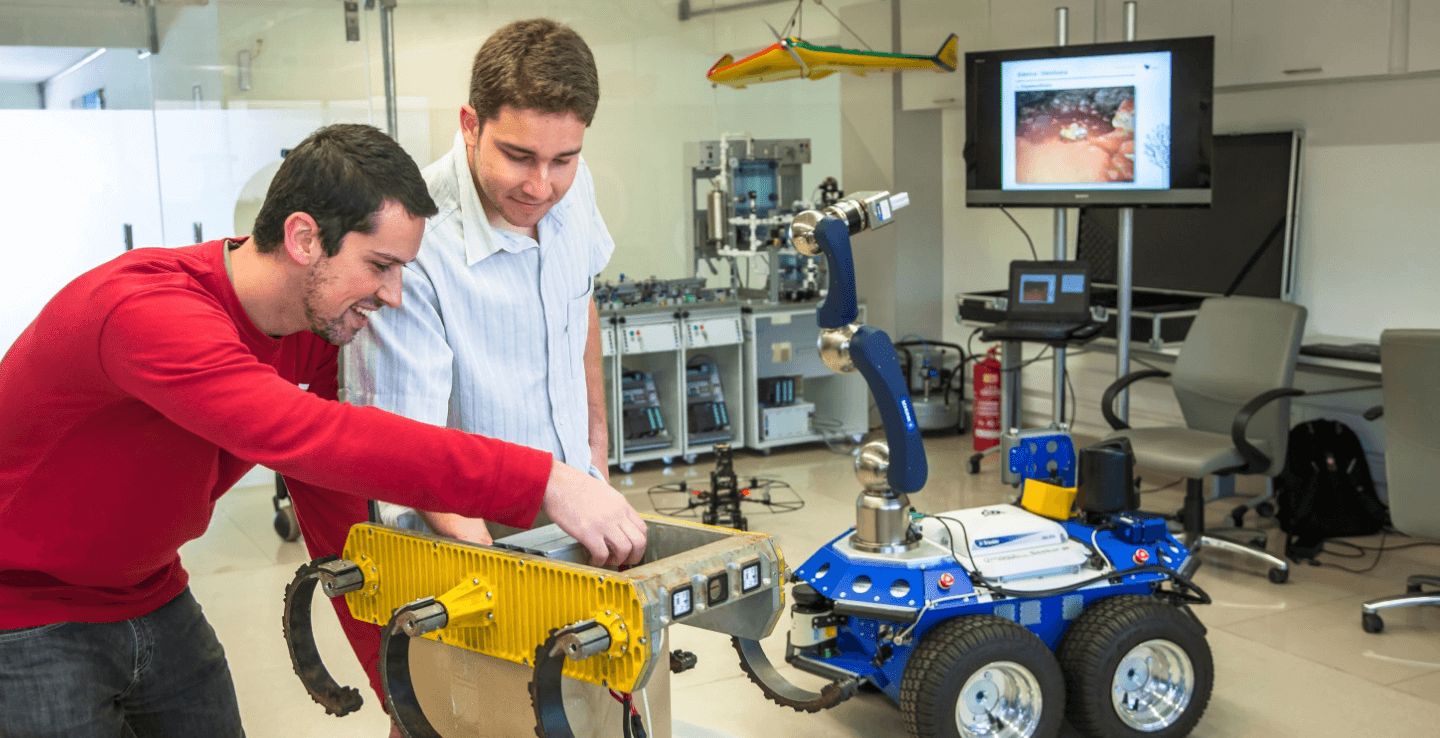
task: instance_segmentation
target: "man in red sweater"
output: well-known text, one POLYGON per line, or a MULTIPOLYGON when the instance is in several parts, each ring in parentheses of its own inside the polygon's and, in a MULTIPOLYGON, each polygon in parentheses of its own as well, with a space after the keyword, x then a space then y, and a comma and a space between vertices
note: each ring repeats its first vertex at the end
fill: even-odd
MULTIPOLYGON (((0 734, 8 738, 99 736, 243 736, 232 682, 221 646, 190 593, 177 549, 206 530, 217 498, 257 462, 313 486, 344 491, 344 504, 363 507, 369 498, 528 526, 541 508, 587 547, 596 563, 635 563, 645 550, 645 525, 617 491, 542 452, 335 401, 337 352, 380 306, 400 307, 401 265, 416 257, 425 220, 436 212, 416 165, 396 143, 369 126, 337 125, 319 130, 291 152, 275 177, 256 223, 255 237, 170 249, 136 249, 81 276, 58 292, 0 361, 0 734)), ((315 529, 336 501, 295 498, 302 522, 315 529)), ((337 552, 339 541, 310 542, 337 552)))

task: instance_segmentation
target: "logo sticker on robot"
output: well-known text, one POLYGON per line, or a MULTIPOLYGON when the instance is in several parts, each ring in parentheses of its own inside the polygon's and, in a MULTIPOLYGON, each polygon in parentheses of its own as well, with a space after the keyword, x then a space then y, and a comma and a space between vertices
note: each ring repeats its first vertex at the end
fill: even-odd
POLYGON ((907 432, 916 430, 917 425, 914 419, 913 410, 910 399, 906 397, 902 397, 900 403, 901 410, 904 417, 905 428, 907 432))
POLYGON ((1138 548, 1132 556, 1134 562, 1141 565, 1146 564, 1150 559, 1149 551, 1143 548, 1138 548))
POLYGON ((974 544, 975 548, 987 548, 1004 544, 1032 535, 1028 533, 1027 533, 983 539, 976 540, 974 544))

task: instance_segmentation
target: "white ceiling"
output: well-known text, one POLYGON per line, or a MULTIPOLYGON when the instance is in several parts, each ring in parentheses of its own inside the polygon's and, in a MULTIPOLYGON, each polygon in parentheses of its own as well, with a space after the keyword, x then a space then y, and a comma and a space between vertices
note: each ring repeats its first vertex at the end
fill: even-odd
POLYGON ((66 69, 96 50, 92 48, 0 46, 0 83, 39 83, 66 69))

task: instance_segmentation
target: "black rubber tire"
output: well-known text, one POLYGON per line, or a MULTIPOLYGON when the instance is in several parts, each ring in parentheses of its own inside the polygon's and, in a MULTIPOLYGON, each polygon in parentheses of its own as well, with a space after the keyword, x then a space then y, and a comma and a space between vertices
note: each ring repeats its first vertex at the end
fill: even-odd
POLYGON ((1180 738, 1189 734, 1203 715, 1212 692, 1214 675, 1213 661, 1203 626, 1185 611, 1152 597, 1136 595, 1121 595, 1101 600, 1088 607, 1071 626, 1056 652, 1067 686, 1067 715, 1072 725, 1089 738, 1180 738), (1181 648, 1191 661, 1195 682, 1189 703, 1179 718, 1163 729, 1151 732, 1140 731, 1124 723, 1116 712, 1110 693, 1116 672, 1126 654, 1138 645, 1153 639, 1164 639, 1181 648))
POLYGON ((1384 628, 1384 623, 1382 618, 1378 614, 1366 613, 1362 613, 1362 627, 1365 632, 1375 634, 1381 633, 1384 628))
POLYGON ((1277 584, 1283 584, 1288 581, 1289 571, 1288 569, 1282 569, 1278 567, 1274 567, 1269 570, 1267 574, 1268 577, 1271 582, 1277 584))
POLYGON ((900 684, 900 707, 910 738, 961 738, 956 721, 956 706, 965 683, 980 668, 997 661, 1012 661, 1029 670, 1040 686, 1041 714, 1032 738, 1049 738, 1058 732, 1064 713, 1065 690, 1064 681, 1054 655, 1038 637, 1013 621, 991 615, 973 615, 951 619, 935 627, 917 645, 908 663, 900 684))

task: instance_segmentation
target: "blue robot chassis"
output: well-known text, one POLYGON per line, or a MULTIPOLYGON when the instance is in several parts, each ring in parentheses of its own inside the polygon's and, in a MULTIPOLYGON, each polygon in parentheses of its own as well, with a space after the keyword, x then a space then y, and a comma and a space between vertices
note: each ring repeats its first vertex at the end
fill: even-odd
MULTIPOLYGON (((879 192, 860 193, 821 212, 802 213, 792 226, 792 241, 801 252, 826 255, 830 288, 817 312, 822 360, 835 371, 860 371, 875 397, 887 438, 862 448, 855 463, 864 490, 857 502, 857 526, 829 542, 793 571, 792 627, 787 637, 786 662, 830 681, 819 693, 798 687, 781 676, 755 641, 734 640, 742 668, 771 701, 808 713, 836 706, 863 688, 878 689, 899 706, 911 738, 1043 738, 1057 733, 1063 716, 1088 738, 1179 738, 1190 733, 1208 703, 1215 673, 1203 626, 1189 606, 1210 601, 1187 577, 1199 565, 1192 552, 1167 530, 1164 519, 1137 512, 1091 513, 1077 519, 1054 521, 1009 504, 932 514, 915 513, 906 495, 921 489, 929 470, 893 347, 884 333, 858 323, 849 235, 886 225, 909 199, 879 192)), ((1010 466, 1025 478, 1058 478, 1063 486, 1075 487, 1076 454, 1068 435, 1059 431, 1051 440, 1011 450, 1010 466)))

